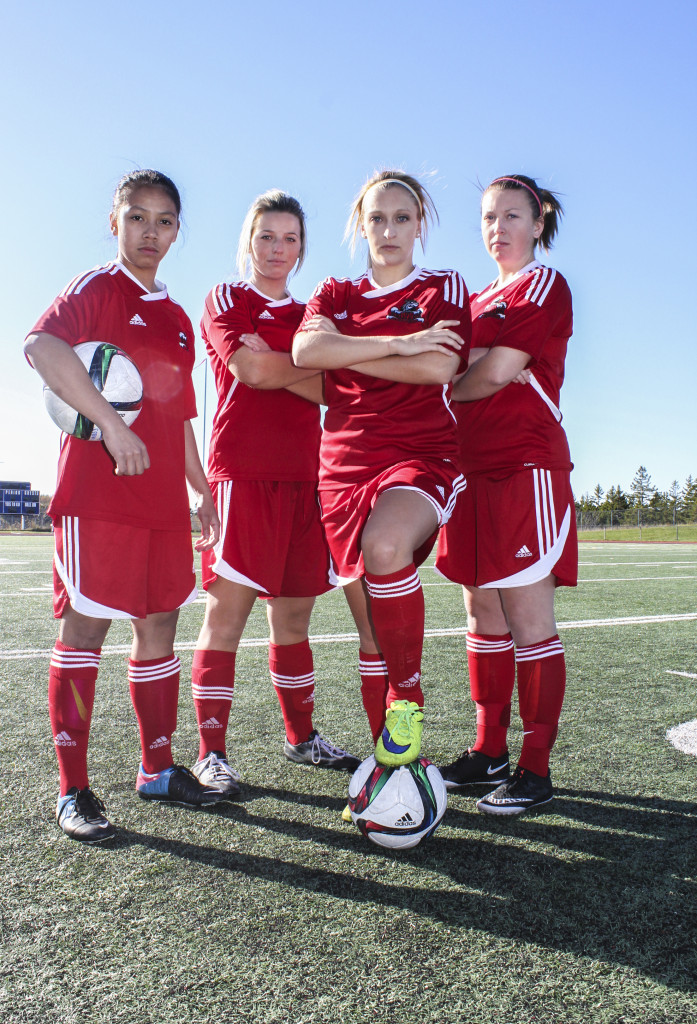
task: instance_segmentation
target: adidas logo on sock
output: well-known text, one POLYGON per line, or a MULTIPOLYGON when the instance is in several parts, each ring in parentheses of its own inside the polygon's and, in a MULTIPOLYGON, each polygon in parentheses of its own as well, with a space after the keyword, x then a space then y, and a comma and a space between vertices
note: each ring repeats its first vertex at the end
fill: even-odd
POLYGON ((310 705, 314 704, 315 694, 314 689, 307 698, 305 698, 302 702, 303 705, 310 705))
POLYGON ((526 545, 523 545, 516 554, 515 557, 518 558, 532 557, 532 553, 526 545))
POLYGON ((274 319, 273 315, 267 310, 265 310, 259 315, 259 319, 271 320, 274 319))
POLYGON ((214 716, 212 716, 200 725, 200 729, 218 729, 223 728, 221 724, 214 716))
POLYGON ((417 685, 420 679, 420 672, 417 672, 405 681, 398 684, 398 688, 405 688, 410 689, 417 685))
POLYGON ((148 326, 145 322, 140 316, 137 312, 130 320, 129 323, 130 325, 141 326, 148 326))
POLYGON ((406 812, 400 819, 395 822, 394 827, 408 827, 414 825, 414 821, 409 812, 406 812))
POLYGON ((54 742, 56 746, 62 747, 75 746, 78 744, 74 741, 72 739, 66 731, 63 731, 54 737, 54 742))
POLYGON ((157 738, 154 742, 149 745, 150 750, 157 749, 169 745, 170 741, 167 737, 163 736, 157 738))

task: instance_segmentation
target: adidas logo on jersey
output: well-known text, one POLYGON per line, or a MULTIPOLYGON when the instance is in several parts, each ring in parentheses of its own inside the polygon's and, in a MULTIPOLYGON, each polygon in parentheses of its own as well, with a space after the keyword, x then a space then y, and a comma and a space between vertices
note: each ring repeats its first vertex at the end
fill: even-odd
POLYGON ((221 723, 213 716, 212 716, 200 725, 200 729, 218 729, 222 728, 221 723))
POLYGON ((442 499, 444 500, 445 496, 445 489, 440 485, 436 485, 436 489, 440 494, 442 499))
POLYGON ((532 557, 532 553, 526 545, 523 545, 516 554, 515 557, 518 558, 532 557))
POLYGON ((137 312, 130 320, 129 323, 130 325, 139 326, 147 326, 144 320, 140 316, 137 312))
POLYGON ((347 318, 347 311, 343 311, 343 312, 335 314, 334 313, 334 318, 338 320, 347 318))
POLYGON ((409 827, 414 825, 414 820, 408 811, 403 816, 394 823, 394 827, 409 827))
POLYGON ((55 745, 59 747, 63 747, 76 746, 76 741, 73 741, 72 739, 66 731, 63 731, 54 737, 54 741, 55 745))
POLYGON ((275 318, 272 315, 268 310, 264 310, 259 316, 259 319, 272 320, 275 318))
POLYGON ((149 745, 149 749, 154 750, 168 745, 170 741, 167 737, 163 736, 157 738, 153 743, 149 745))

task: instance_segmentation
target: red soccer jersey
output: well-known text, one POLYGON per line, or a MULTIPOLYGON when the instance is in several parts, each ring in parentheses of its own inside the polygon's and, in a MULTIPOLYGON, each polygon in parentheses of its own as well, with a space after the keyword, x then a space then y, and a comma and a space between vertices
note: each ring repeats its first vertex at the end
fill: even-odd
POLYGON ((251 388, 239 381, 229 370, 227 364, 231 356, 243 346, 239 339, 243 333, 258 333, 274 351, 289 353, 294 335, 302 318, 305 306, 291 298, 274 300, 262 294, 246 281, 233 284, 223 283, 212 289, 206 300, 201 329, 215 377, 218 399, 210 448, 208 475, 211 482, 231 479, 300 481, 317 479, 320 426, 319 407, 285 389, 261 390, 251 388))
MULTIPOLYGON (((323 488, 369 479, 386 468, 410 459, 458 459, 455 419, 449 404, 451 385, 422 385, 393 382, 346 369, 338 369, 325 372, 325 393, 328 409, 325 417, 320 456, 320 478, 323 488)), ((332 319, 343 334, 352 337, 403 336, 432 326, 442 319, 460 322, 455 329, 465 342, 462 357, 464 367, 469 348, 470 324, 467 314, 468 293, 461 275, 453 271, 428 271, 416 267, 409 276, 389 287, 378 288, 367 274, 354 281, 329 278, 319 285, 308 304, 304 322, 317 313, 332 319)))
POLYGON ((120 262, 113 262, 76 277, 41 316, 30 333, 46 332, 73 346, 86 341, 108 341, 123 349, 135 361, 143 381, 144 394, 143 407, 132 429, 145 442, 150 458, 150 468, 138 476, 115 476, 113 460, 102 443, 63 436, 58 467, 57 488, 48 511, 53 516, 69 515, 165 530, 190 528, 190 515, 185 476, 184 422, 196 416, 195 396, 191 376, 194 360, 194 331, 183 309, 169 297, 165 288, 150 294, 120 262))
POLYGON ((513 382, 489 397, 470 402, 454 402, 461 448, 461 464, 464 474, 497 469, 518 469, 538 467, 549 469, 571 469, 569 449, 558 406, 568 340, 572 332, 572 307, 570 289, 560 273, 535 261, 521 269, 513 281, 502 288, 496 288, 495 283, 471 297, 472 348, 508 347, 530 354, 531 383, 523 385, 513 382))

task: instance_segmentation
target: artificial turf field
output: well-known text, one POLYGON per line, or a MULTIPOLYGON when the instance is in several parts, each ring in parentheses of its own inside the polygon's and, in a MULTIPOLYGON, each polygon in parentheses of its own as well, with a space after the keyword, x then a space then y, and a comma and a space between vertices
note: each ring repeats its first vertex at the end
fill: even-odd
MULTIPOLYGON (((166 1024, 439 1024, 669 1024, 697 1021, 697 759, 667 743, 666 729, 697 718, 697 545, 583 544, 579 588, 558 592, 557 614, 568 661, 567 695, 551 769, 557 798, 534 816, 498 820, 478 813, 471 795, 451 795, 444 822, 432 838, 417 849, 394 855, 373 846, 340 818, 349 779, 343 774, 292 765, 282 757, 282 723, 266 668, 264 608, 258 602, 240 652, 230 737, 245 783, 242 801, 213 812, 146 804, 133 793, 140 749, 126 681, 127 623, 111 627, 98 680, 90 759, 91 780, 120 830, 117 840, 96 848, 65 840, 54 822, 57 773, 46 708, 46 671, 56 627, 51 618, 51 538, 1 535, 0 540, 0 785, 2 820, 0 835, 0 1021, 166 1024)), ((464 680, 464 617, 458 588, 444 583, 428 564, 422 570, 428 614, 423 676, 428 711, 422 751, 436 762, 448 761, 473 739, 473 714, 464 680)), ((312 623, 317 684, 316 724, 330 739, 365 757, 371 750, 357 683, 357 645, 343 597, 338 592, 319 599, 312 623)), ((188 682, 191 654, 204 609, 197 603, 182 612, 178 637, 183 672, 175 757, 187 765, 197 758, 197 731, 188 682)), ((510 737, 513 757, 521 746, 517 722, 510 737)))

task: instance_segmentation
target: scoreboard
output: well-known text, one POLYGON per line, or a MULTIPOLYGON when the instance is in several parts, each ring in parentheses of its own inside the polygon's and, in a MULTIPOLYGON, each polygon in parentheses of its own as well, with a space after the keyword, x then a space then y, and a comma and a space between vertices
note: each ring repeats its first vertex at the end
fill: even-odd
POLYGON ((40 509, 40 491, 31 489, 30 482, 0 481, 0 515, 39 515, 40 509))

